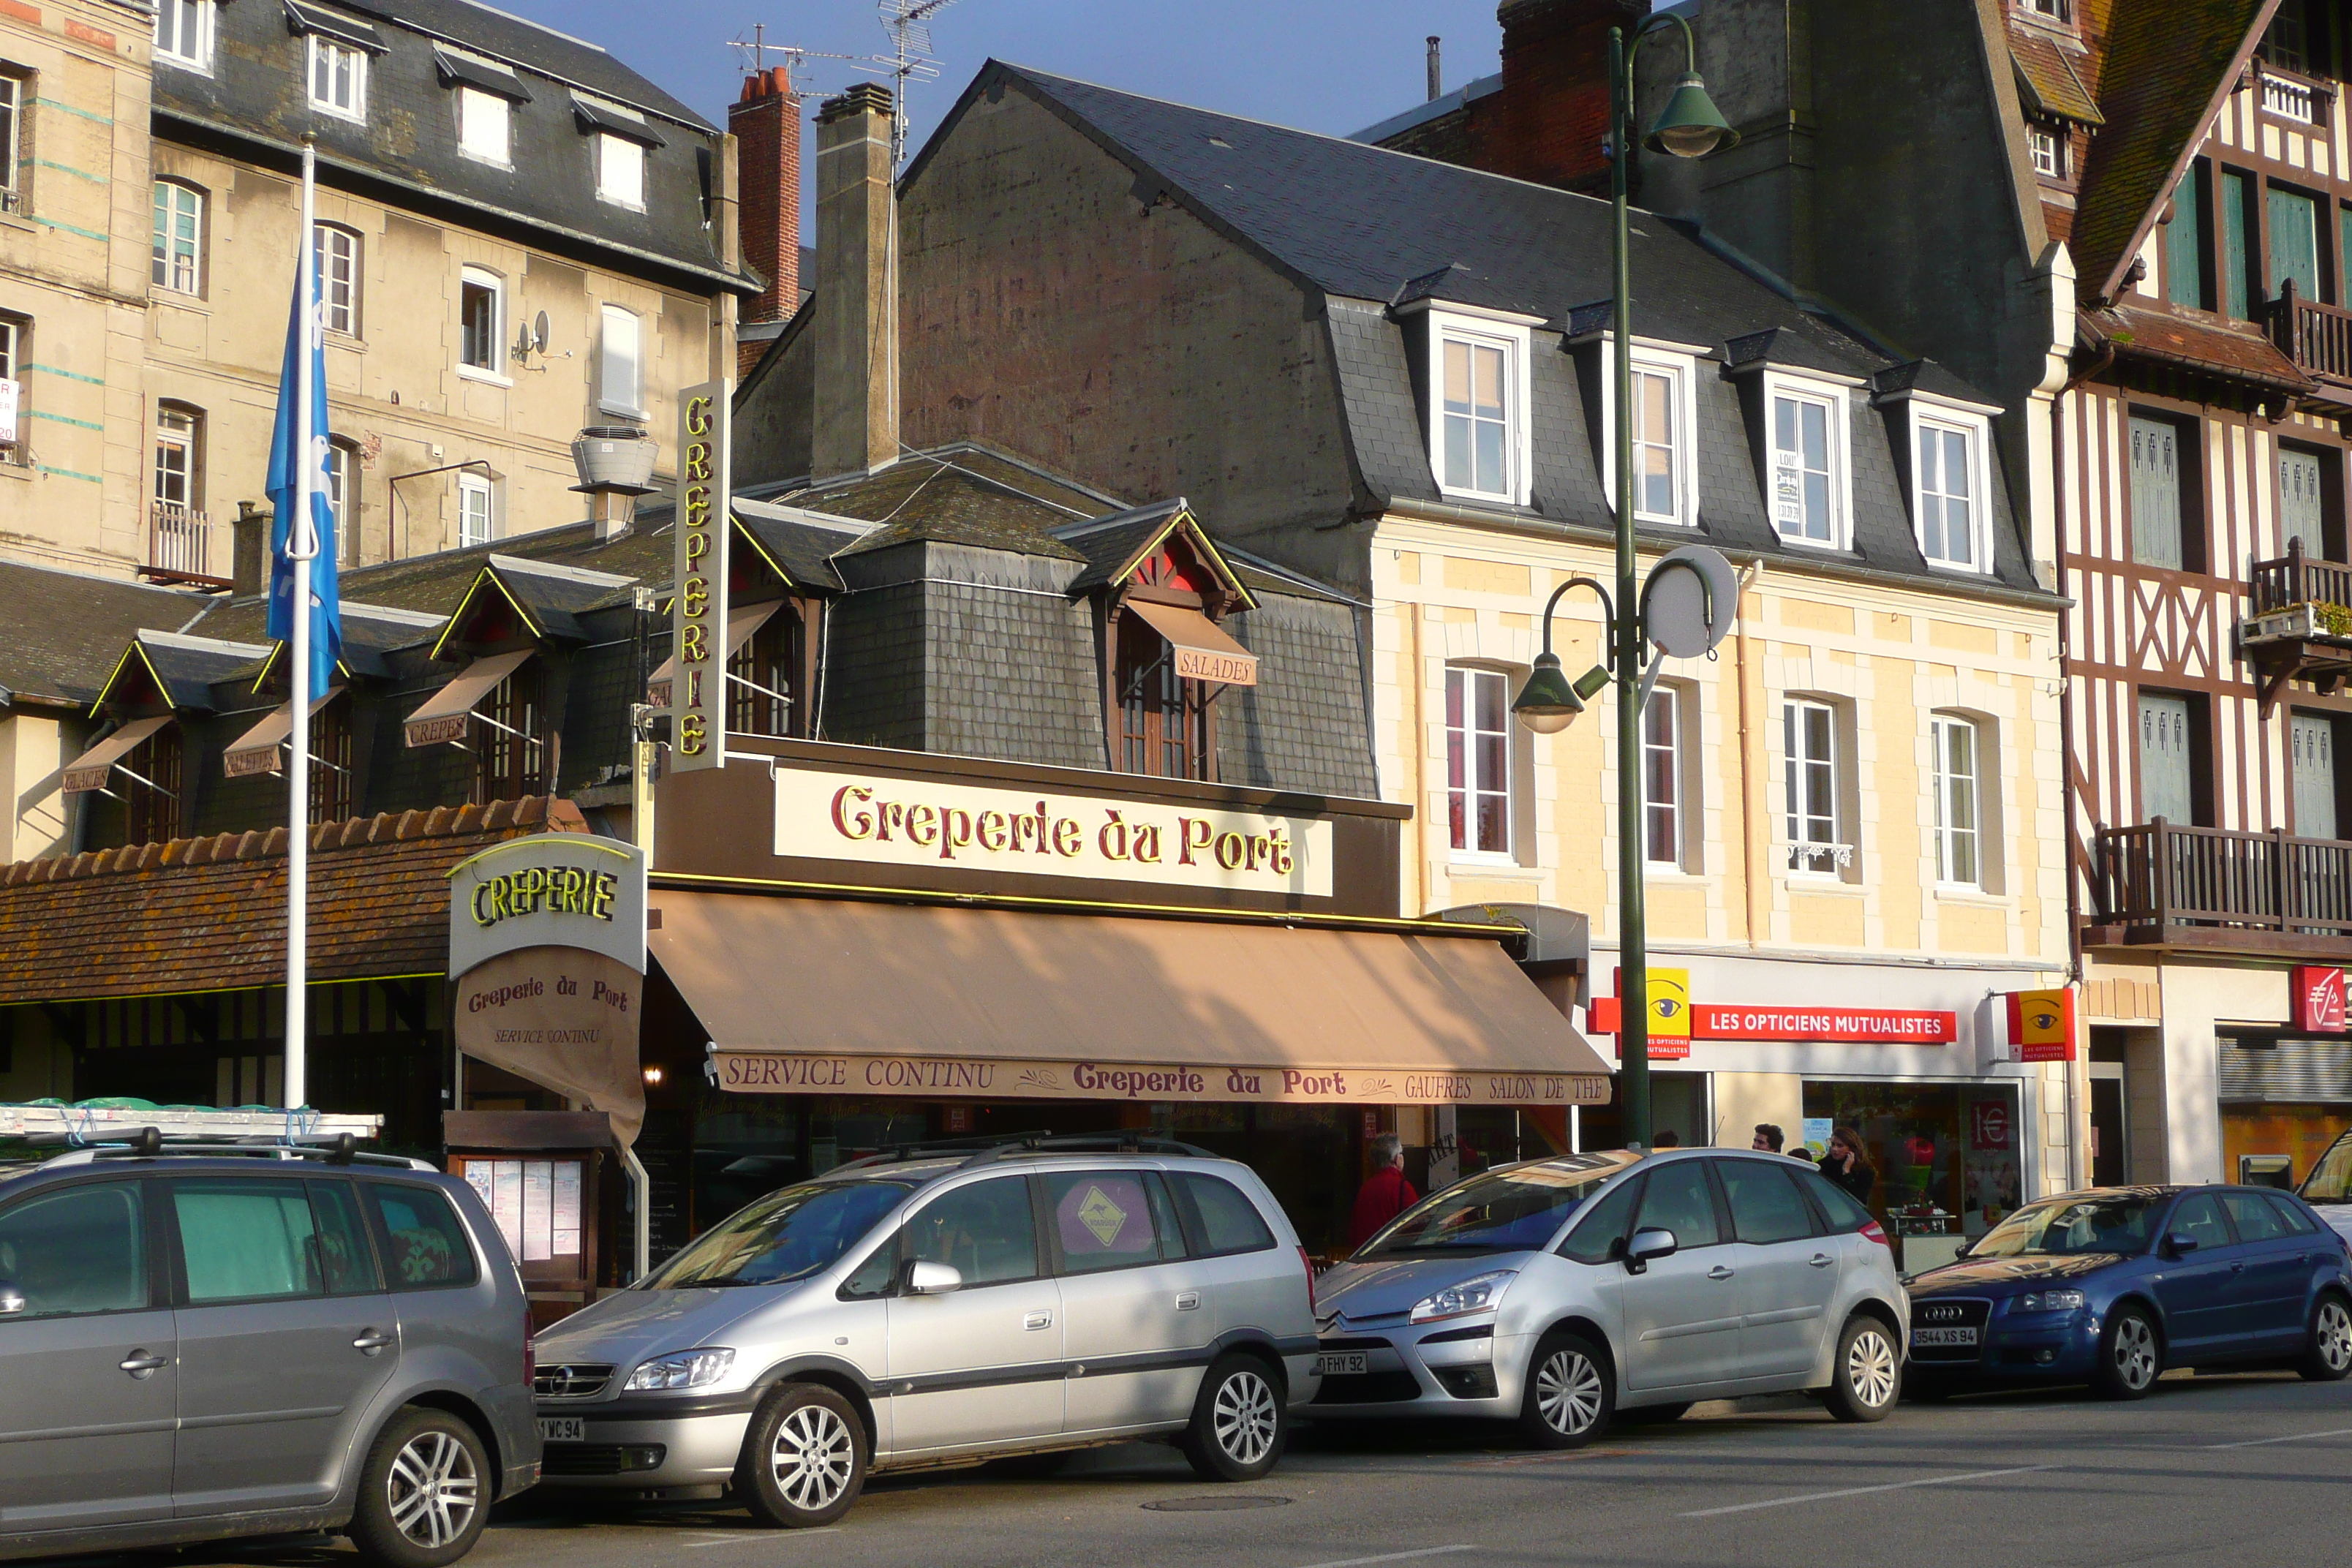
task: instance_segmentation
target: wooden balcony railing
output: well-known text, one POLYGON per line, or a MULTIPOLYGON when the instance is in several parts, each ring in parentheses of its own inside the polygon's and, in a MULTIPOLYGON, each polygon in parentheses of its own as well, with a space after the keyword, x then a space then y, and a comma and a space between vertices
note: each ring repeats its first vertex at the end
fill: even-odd
POLYGON ((2267 304, 2269 334, 2275 346, 2299 367, 2317 376, 2352 382, 2352 311, 2304 297, 2292 278, 2282 281, 2279 295, 2267 304))
POLYGON ((157 500, 152 502, 146 571, 147 575, 200 584, 214 584, 225 581, 212 571, 211 531, 205 513, 184 504, 157 500))
POLYGON ((2307 556, 2299 539, 2290 541, 2287 556, 2252 563, 2250 584, 2254 616, 2267 615, 2304 604, 2332 605, 2352 608, 2352 565, 2307 556))
POLYGON ((2180 826, 2158 817, 2147 825, 2099 830, 2094 847, 2095 924, 2111 929, 2115 941, 2263 952, 2352 951, 2352 841, 2291 837, 2282 831, 2256 833, 2180 826))

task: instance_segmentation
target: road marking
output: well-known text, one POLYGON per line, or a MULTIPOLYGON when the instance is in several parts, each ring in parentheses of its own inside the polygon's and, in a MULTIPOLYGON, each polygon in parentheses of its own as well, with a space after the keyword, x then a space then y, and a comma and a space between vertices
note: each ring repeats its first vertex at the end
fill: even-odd
POLYGON ((784 1532, 767 1531, 751 1531, 735 1534, 684 1542, 690 1548, 699 1548, 772 1542, 780 1540, 797 1541, 840 1532, 841 1527, 835 1526, 784 1532))
POLYGON ((2352 1428, 2342 1428, 2214 1445, 2204 1446, 2207 1451, 2227 1450, 2330 1437, 2352 1436, 2352 1428))
POLYGON ((1338 1560, 1307 1565, 1303 1568, 1360 1568, 1364 1565, 1391 1563, 1477 1550, 1475 1544, 1454 1544, 1371 1556, 1338 1560))
POLYGON ((2044 1471, 2059 1468, 2055 1464, 1965 1473, 1896 1483, 1837 1489, 1686 1512, 1678 1516, 1686 1519, 1706 1518, 1809 1502, 2044 1471))

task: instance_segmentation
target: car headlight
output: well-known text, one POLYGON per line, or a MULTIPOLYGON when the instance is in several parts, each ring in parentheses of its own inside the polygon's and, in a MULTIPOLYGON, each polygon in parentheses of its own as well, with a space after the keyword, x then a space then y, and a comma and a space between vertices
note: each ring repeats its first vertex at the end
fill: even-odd
POLYGON ((2078 1289, 2051 1289, 2034 1292, 2027 1292, 2017 1299, 2017 1310, 2023 1312, 2073 1310, 2084 1309, 2086 1301, 2085 1292, 2078 1289))
POLYGON ((624 1387, 627 1391, 646 1391, 688 1389, 707 1386, 719 1381, 730 1367, 735 1352, 728 1348, 701 1348, 675 1352, 641 1363, 630 1374, 624 1387))
POLYGON ((1497 1304, 1509 1282, 1516 1277, 1517 1270, 1504 1269, 1479 1275, 1445 1288, 1422 1300, 1412 1309, 1411 1321, 1417 1323, 1493 1310, 1497 1304))

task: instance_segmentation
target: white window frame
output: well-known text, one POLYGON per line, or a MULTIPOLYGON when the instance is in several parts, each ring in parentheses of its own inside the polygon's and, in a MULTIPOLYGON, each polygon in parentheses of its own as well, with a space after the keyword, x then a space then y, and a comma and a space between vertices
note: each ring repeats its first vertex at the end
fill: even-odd
POLYGON ((1447 716, 1444 724, 1449 768, 1444 783, 1451 860, 1460 864, 1516 865, 1517 794, 1515 784, 1519 741, 1508 711, 1514 680, 1507 671, 1474 664, 1448 664, 1440 700, 1449 708, 1455 679, 1462 680, 1464 724, 1456 727, 1447 716), (1465 843, 1453 844, 1451 816, 1455 790, 1450 776, 1450 752, 1459 735, 1464 756, 1465 833, 1465 843), (1497 849, 1476 845, 1477 808, 1481 797, 1499 797, 1502 803, 1503 843, 1497 849), (1500 682, 1505 715, 1500 731, 1479 729, 1476 721, 1476 688, 1481 681, 1500 682), (1505 751, 1499 779, 1489 780, 1480 772, 1475 737, 1501 733, 1505 751))
MULTIPOLYGON (((1636 521, 1655 525, 1696 529, 1700 507, 1696 440, 1698 350, 1650 344, 1636 338, 1629 357, 1634 374, 1664 374, 1671 380, 1675 427, 1669 437, 1675 491, 1674 510, 1667 514, 1635 509, 1636 521)), ((1602 403, 1601 471, 1604 494, 1612 509, 1616 506, 1617 386, 1614 334, 1601 335, 1602 403)))
POLYGON ((194 298, 202 298, 205 268, 205 229, 207 216, 208 195, 196 187, 170 178, 154 179, 151 192, 151 226, 153 192, 167 189, 173 193, 173 205, 170 215, 170 231, 165 235, 164 279, 153 279, 153 239, 151 233, 151 287, 194 298), (184 286, 179 279, 180 241, 175 230, 181 215, 177 203, 184 199, 193 200, 194 226, 186 257, 188 279, 184 286))
POLYGON ((1793 546, 1834 551, 1851 551, 1853 513, 1851 442, 1852 410, 1845 386, 1769 369, 1764 374, 1762 445, 1767 465, 1764 478, 1768 519, 1780 542, 1793 546), (1822 541, 1782 531, 1773 508, 1779 477, 1778 412, 1780 401, 1814 404, 1827 411, 1829 538, 1822 541))
POLYGON ((1524 507, 1531 500, 1532 444, 1528 416, 1532 400, 1532 319, 1498 312, 1475 313, 1457 307, 1427 310, 1425 443, 1432 472, 1444 497, 1524 507), (1444 344, 1450 340, 1478 347, 1499 348, 1505 353, 1505 462, 1508 471, 1502 489, 1487 490, 1451 482, 1445 468, 1444 374, 1444 344))
POLYGON ((496 482, 487 477, 469 472, 458 474, 458 496, 459 501, 457 549, 474 548, 495 542, 499 536, 496 482))
POLYGON ((606 303, 600 307, 597 373, 598 407, 604 412, 644 419, 645 335, 643 318, 635 312, 617 304, 606 303), (630 336, 628 384, 625 387, 615 387, 614 330, 624 321, 630 336))
POLYGON ((215 45, 216 11, 215 0, 158 0, 152 53, 154 62, 210 75, 215 45), (166 15, 177 17, 180 23, 171 47, 167 48, 161 38, 166 15), (191 49, 188 32, 195 33, 191 49))
POLYGON ((459 301, 460 309, 460 357, 455 367, 461 377, 509 385, 512 384, 505 374, 506 350, 504 336, 508 315, 505 279, 487 268, 467 265, 461 268, 459 301), (492 293, 493 319, 489 338, 489 363, 482 366, 465 360, 464 331, 465 291, 467 287, 486 288, 492 293))
POLYGON ((365 50, 312 31, 306 35, 305 79, 310 105, 314 110, 357 123, 366 123, 368 56, 365 50), (349 63, 350 102, 339 104, 331 94, 322 97, 319 90, 321 60, 329 61, 331 73, 335 61, 349 63))
POLYGON ((1782 698, 1782 766, 1781 818, 1790 877, 1837 880, 1853 860, 1853 848, 1846 843, 1843 803, 1845 762, 1840 743, 1841 716, 1835 705, 1813 697, 1789 695, 1782 698), (1823 839, 1800 835, 1801 817, 1807 826, 1820 814, 1809 808, 1817 803, 1805 796, 1801 811, 1790 796, 1801 773, 1827 764, 1829 837, 1823 839), (1790 741, 1806 730, 1801 716, 1815 712, 1824 715, 1828 747, 1826 759, 1792 747, 1790 741))
POLYGON ((0 422, 0 462, 21 464, 25 462, 22 432, 26 412, 24 406, 22 372, 23 334, 30 328, 28 320, 10 315, 0 315, 0 385, 5 385, 11 394, 5 411, 5 422, 0 422))
POLYGON ((324 473, 327 484, 326 496, 333 521, 338 558, 345 564, 357 564, 359 558, 356 542, 355 517, 350 504, 352 496, 354 466, 359 455, 353 447, 341 439, 330 439, 324 473))
POLYGON ((2029 123, 2027 129, 2031 162, 2037 177, 2054 180, 2064 179, 2066 173, 2067 136, 2063 131, 2050 126, 2029 123))
POLYGON ((1930 785, 1934 808, 1934 831, 1937 888, 1978 891, 1985 888, 1984 745, 1981 723, 1964 715, 1940 712, 1930 715, 1930 785), (1969 773, 1963 777, 1949 767, 1949 737, 1957 731, 1969 735, 1969 773), (1964 793, 1969 826, 1957 826, 1955 806, 1964 793), (1964 839, 1969 862, 1964 868, 1957 864, 1964 839))
POLYGON ((1960 574, 1991 575, 1992 568, 1990 431, 1989 418, 1980 412, 1916 396, 1910 398, 1907 427, 1910 494, 1915 540, 1931 569, 1960 574), (1972 504, 1970 519, 1972 562, 1958 563, 1927 552, 1925 525, 1927 493, 1919 450, 1919 437, 1927 428, 1968 437, 1972 504))
POLYGON ((460 155, 502 168, 512 168, 512 104, 505 96, 462 83, 456 88, 453 97, 457 124, 457 143, 460 155), (487 134, 488 128, 494 123, 497 128, 495 139, 487 134), (496 151, 491 151, 487 143, 495 140, 496 151))
POLYGON ((322 221, 313 224, 314 263, 321 303, 321 321, 325 331, 355 337, 360 319, 360 265, 363 244, 357 232, 344 226, 322 221), (334 242, 339 240, 347 243, 346 268, 339 274, 334 242))
POLYGON ((646 210, 645 184, 647 150, 642 142, 608 131, 598 131, 591 139, 597 199, 634 211, 646 210), (625 163, 633 171, 632 188, 625 189, 607 179, 613 166, 611 161, 615 153, 624 154, 625 163))
POLYGON ((1680 872, 1688 869, 1692 808, 1689 787, 1693 774, 1688 763, 1689 715, 1685 705, 1695 700, 1695 694, 1674 683, 1662 682, 1654 689, 1642 716, 1642 763, 1638 782, 1643 793, 1643 844, 1644 863, 1653 868, 1680 872), (1650 797, 1651 763, 1663 752, 1671 778, 1671 799, 1662 802, 1650 797), (1672 855, 1663 858, 1652 854, 1653 820, 1663 810, 1667 816, 1672 855), (1666 743, 1662 747, 1655 739, 1654 724, 1663 704, 1666 743))
POLYGON ((24 144, 24 116, 31 97, 32 78, 14 70, 0 71, 0 112, 6 116, 5 136, 0 138, 0 211, 20 212, 23 205, 23 187, 20 182, 20 164, 24 144))

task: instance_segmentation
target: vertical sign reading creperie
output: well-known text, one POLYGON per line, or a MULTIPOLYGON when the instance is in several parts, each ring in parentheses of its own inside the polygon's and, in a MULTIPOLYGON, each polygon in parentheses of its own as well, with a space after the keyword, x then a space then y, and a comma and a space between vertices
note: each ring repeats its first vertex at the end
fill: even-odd
POLYGON ((681 770, 723 765, 726 748, 726 679, 731 443, 730 381, 724 378, 683 390, 676 520, 677 535, 673 619, 675 631, 671 765, 681 770))

